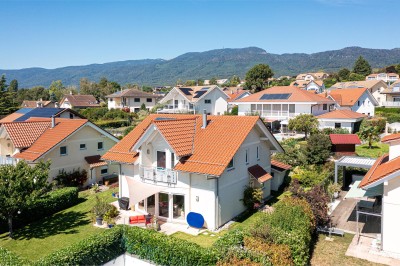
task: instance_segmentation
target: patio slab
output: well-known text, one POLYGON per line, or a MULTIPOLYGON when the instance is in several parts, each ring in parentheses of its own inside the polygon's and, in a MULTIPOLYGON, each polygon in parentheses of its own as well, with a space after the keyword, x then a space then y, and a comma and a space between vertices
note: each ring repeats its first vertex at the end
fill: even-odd
POLYGON ((171 235, 177 232, 181 232, 195 236, 196 236, 206 231, 206 229, 198 229, 191 227, 190 227, 186 224, 171 223, 167 222, 160 225, 161 230, 159 231, 167 235, 171 235))
POLYGON ((400 260, 398 259, 392 258, 387 254, 383 251, 380 251, 375 239, 365 236, 360 236, 359 238, 355 235, 345 254, 345 255, 367 260, 375 263, 379 263, 389 265, 400 265, 400 260))

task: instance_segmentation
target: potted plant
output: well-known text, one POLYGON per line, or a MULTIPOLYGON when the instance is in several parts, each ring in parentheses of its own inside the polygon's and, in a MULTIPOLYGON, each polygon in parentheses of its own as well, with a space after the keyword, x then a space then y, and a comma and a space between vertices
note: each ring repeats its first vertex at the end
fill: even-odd
POLYGON ((110 206, 108 210, 104 215, 104 220, 107 224, 109 228, 113 227, 115 223, 115 219, 118 217, 119 213, 118 209, 113 205, 108 205, 110 206))
POLYGON ((333 183, 329 184, 328 188, 328 192, 334 199, 338 198, 339 194, 341 190, 341 186, 337 183, 333 183))
POLYGON ((97 195, 96 197, 96 202, 94 206, 92 208, 92 213, 93 215, 96 219, 96 224, 98 225, 102 225, 104 216, 108 210, 109 210, 111 205, 110 205, 102 199, 100 199, 97 195))

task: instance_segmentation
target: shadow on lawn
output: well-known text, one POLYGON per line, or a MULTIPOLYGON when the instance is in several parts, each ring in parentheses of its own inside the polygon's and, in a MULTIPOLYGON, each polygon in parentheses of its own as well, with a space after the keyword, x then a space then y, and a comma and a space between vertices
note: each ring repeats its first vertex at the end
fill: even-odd
POLYGON ((28 225, 15 231, 14 239, 18 240, 36 238, 45 238, 53 235, 60 234, 73 234, 78 232, 76 227, 88 224, 90 222, 87 216, 86 212, 82 212, 70 211, 71 212, 59 213, 53 215, 53 216, 46 218, 34 223, 28 225))

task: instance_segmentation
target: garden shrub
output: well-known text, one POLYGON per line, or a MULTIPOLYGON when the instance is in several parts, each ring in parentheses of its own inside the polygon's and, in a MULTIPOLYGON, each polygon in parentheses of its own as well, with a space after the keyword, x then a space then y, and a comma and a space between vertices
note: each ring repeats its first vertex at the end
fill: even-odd
POLYGON ((115 227, 108 230, 100 231, 96 234, 66 248, 57 251, 37 261, 35 264, 40 266, 53 265, 101 265, 115 258, 124 253, 124 245, 122 239, 122 233, 123 229, 120 227, 115 227))
POLYGON ((56 182, 57 186, 66 187, 82 187, 85 183, 87 181, 88 177, 87 171, 84 169, 80 171, 79 169, 75 170, 74 168, 71 172, 67 172, 63 169, 54 179, 56 182))
POLYGON ((242 201, 244 206, 249 210, 253 210, 256 208, 256 204, 260 204, 262 200, 263 196, 263 192, 261 188, 255 188, 248 186, 247 185, 243 193, 243 199, 240 200, 242 201))
POLYGON ((157 232, 136 227, 126 227, 124 233, 124 239, 126 251, 131 254, 136 255, 141 258, 149 260, 158 265, 215 265, 218 259, 218 254, 212 249, 200 247, 199 245, 180 239, 161 234, 157 232))
MULTIPOLYGON (((15 216, 13 220, 13 227, 18 228, 30 223, 44 218, 65 209, 75 205, 78 201, 78 188, 74 187, 67 187, 55 190, 48 193, 44 196, 33 203, 22 209, 20 214, 15 216)), ((6 232, 8 229, 7 221, 3 220, 0 220, 0 228, 2 232, 6 232)))
POLYGON ((293 265, 293 263, 291 251, 288 245, 270 243, 264 242, 261 238, 249 237, 244 237, 244 244, 245 248, 263 254, 269 258, 273 266, 288 266, 293 265))
POLYGON ((325 166, 311 165, 309 166, 304 167, 302 166, 298 166, 293 169, 290 174, 291 179, 297 179, 304 188, 309 188, 313 187, 317 185, 324 185, 328 183, 330 175, 329 171, 325 169, 325 166))
POLYGON ((12 266, 27 265, 28 263, 19 257, 15 254, 2 247, 0 247, 0 266, 12 266))
POLYGON ((325 163, 330 156, 331 152, 331 145, 332 147, 331 141, 329 136, 324 134, 312 134, 307 141, 305 152, 308 164, 321 164, 325 163))
POLYGON ((96 125, 102 128, 117 128, 127 126, 131 125, 129 124, 131 123, 127 120, 126 119, 122 120, 111 120, 99 121, 95 122, 96 125))

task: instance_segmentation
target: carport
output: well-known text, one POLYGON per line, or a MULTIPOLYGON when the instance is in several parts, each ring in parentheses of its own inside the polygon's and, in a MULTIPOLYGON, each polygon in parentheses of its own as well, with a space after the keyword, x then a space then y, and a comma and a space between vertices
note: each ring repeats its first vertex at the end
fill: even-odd
POLYGON ((359 168, 370 169, 373 165, 375 163, 376 159, 363 157, 353 156, 344 156, 339 159, 339 160, 335 161, 335 178, 334 182, 337 183, 338 181, 338 171, 339 167, 343 167, 343 176, 345 176, 346 168, 347 167, 355 167, 359 168))

